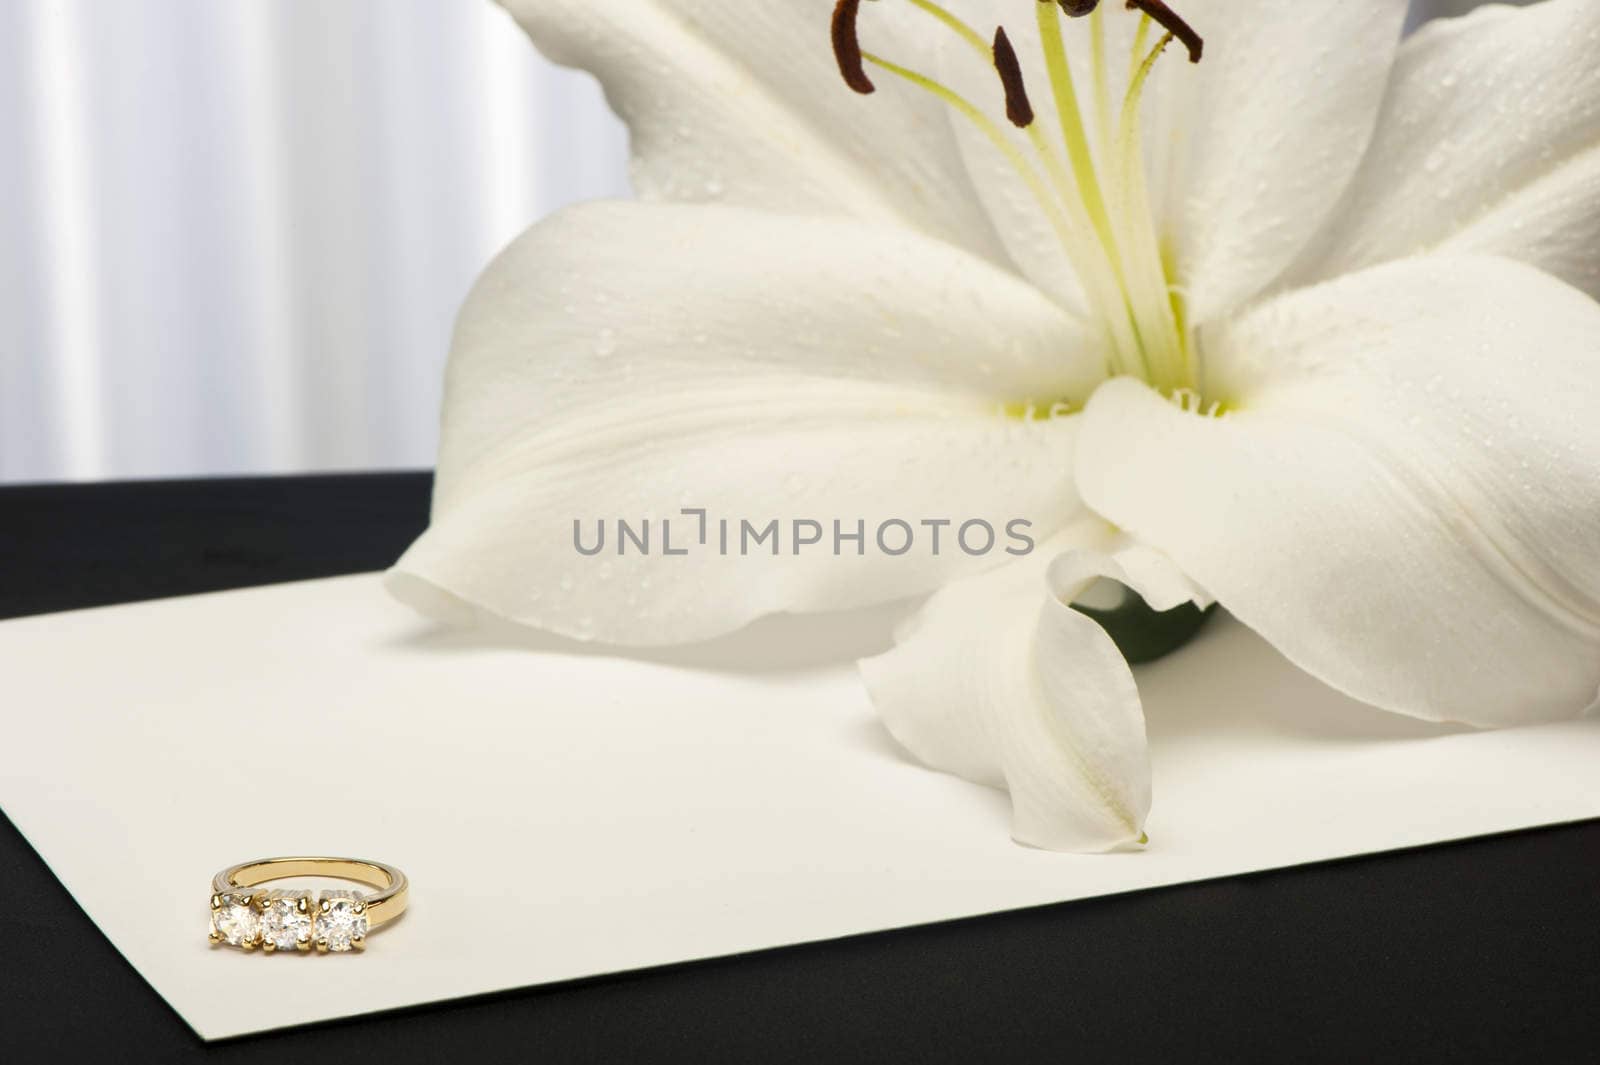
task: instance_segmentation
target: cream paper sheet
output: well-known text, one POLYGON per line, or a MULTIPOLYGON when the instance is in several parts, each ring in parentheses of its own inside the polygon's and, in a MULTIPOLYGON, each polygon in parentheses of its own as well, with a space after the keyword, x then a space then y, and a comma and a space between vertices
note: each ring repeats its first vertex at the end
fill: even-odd
POLYGON ((639 659, 507 631, 438 631, 389 599, 371 575, 32 618, 0 624, 4 746, 0 746, 0 804, 113 943, 202 1037, 217 1038, 401 1006, 1508 830, 1600 816, 1600 720, 1483 734, 1401 720, 1352 703, 1296 671, 1239 624, 1222 617, 1189 649, 1142 672, 1157 785, 1145 852, 1078 857, 1029 850, 1008 840, 1005 796, 913 765, 876 723, 851 661, 886 644, 894 612, 770 621, 718 644, 639 659), (413 908, 357 956, 265 956, 209 947, 205 937, 210 875, 234 861, 283 853, 354 854, 396 863, 413 877, 413 908))

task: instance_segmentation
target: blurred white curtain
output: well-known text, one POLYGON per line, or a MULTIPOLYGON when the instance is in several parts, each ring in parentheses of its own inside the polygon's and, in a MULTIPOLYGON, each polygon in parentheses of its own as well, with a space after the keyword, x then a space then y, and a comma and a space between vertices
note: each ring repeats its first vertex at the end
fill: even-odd
POLYGON ((499 248, 536 217, 574 199, 626 194, 626 138, 590 78, 546 65, 503 12, 484 0, 0 0, 0 481, 431 465, 443 366, 452 318, 473 277, 499 248))
MULTIPOLYGON (((488 0, 0 0, 0 480, 72 479, 428 465, 433 459, 441 378, 452 318, 473 277, 493 253, 532 220, 568 201, 625 193, 626 140, 590 78, 543 64, 508 18, 488 0)), ((1417 16, 1466 10, 1476 0, 1419 0, 1417 16)))

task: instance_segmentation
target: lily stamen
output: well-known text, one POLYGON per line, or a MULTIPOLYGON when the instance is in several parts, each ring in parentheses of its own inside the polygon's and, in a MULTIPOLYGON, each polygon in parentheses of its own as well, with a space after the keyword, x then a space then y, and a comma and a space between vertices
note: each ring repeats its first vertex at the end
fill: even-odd
POLYGON ((1204 48, 1204 41, 1194 29, 1162 0, 1127 0, 1127 9, 1141 11, 1165 29, 1188 49, 1191 63, 1200 63, 1204 48))
MULTIPOLYGON (((1204 41, 1189 24, 1162 0, 1127 0, 1127 9, 1141 11, 1166 30, 1187 47, 1192 62, 1199 63, 1203 55, 1204 41)), ((1080 18, 1090 15, 1098 9, 1100 0, 1039 0, 1042 4, 1056 3, 1069 17, 1080 18)))
POLYGON ((863 95, 870 95, 876 91, 875 86, 866 73, 857 28, 860 0, 838 0, 831 22, 833 48, 841 74, 847 85, 856 92, 863 95))
POLYGON ((1007 116, 1016 127, 1025 129, 1032 125, 1035 115, 1028 96, 1019 59, 1003 27, 996 30, 992 51, 995 65, 1004 88, 1007 116))

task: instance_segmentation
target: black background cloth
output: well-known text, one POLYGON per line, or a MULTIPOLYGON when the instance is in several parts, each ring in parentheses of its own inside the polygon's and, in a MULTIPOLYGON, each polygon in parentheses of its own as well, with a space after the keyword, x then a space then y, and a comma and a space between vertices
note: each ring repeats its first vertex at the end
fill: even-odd
MULTIPOLYGON (((1600 1062, 1600 821, 1169 888, 441 1004, 205 1045, 111 947, 9 821, 0 821, 0 1062, 386 1062, 962 1062, 1600 1062)), ((366 475, 0 488, 0 617, 372 570, 389 565, 427 522, 427 474, 366 475)), ((0 688, 0 736, 20 715, 43 710, 0 688)), ((351 963, 351 978, 382 980, 382 950, 351 963)), ((196 885, 196 937, 204 932, 203 885, 196 885)))

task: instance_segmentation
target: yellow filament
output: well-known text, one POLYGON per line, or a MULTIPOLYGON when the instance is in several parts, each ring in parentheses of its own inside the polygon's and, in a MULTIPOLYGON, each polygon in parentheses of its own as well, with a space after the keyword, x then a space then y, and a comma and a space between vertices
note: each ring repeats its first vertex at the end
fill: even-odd
POLYGON ((1089 17, 1091 36, 1091 53, 1096 109, 1101 148, 1106 150, 1110 127, 1109 79, 1107 72, 1104 9, 1103 5, 1094 10, 1089 17))
POLYGON ((1129 73, 1130 86, 1138 77, 1146 50, 1149 32, 1153 24, 1153 20, 1146 16, 1141 17, 1132 48, 1129 73))
POLYGON ((1114 244, 1103 196, 1097 179, 1090 147, 1082 121, 1071 71, 1062 36, 1059 10, 1056 4, 1037 3, 1035 7, 1048 71, 1068 154, 1081 197, 1098 234, 1108 250, 1114 254, 1114 244))
POLYGON ((1122 351, 1139 350, 1144 375, 1148 377, 1152 369, 1137 344, 1137 325, 1121 292, 1122 287, 1116 264, 1108 259, 1114 254, 1114 246, 1095 240, 1093 226, 1081 201, 1072 195, 1067 173, 1037 122, 1027 129, 1038 155, 1043 159, 1076 231, 1084 238, 1065 243, 1065 250, 1090 298, 1102 311, 1111 334, 1111 349, 1115 354, 1113 371, 1126 373, 1134 369, 1123 362, 1122 351))
POLYGON ((1153 368, 1151 384, 1174 388, 1187 384, 1187 346, 1175 320, 1171 295, 1157 237, 1154 231, 1142 156, 1139 119, 1142 96, 1150 74, 1161 54, 1174 38, 1170 33, 1163 36, 1143 59, 1129 87, 1120 118, 1118 139, 1120 171, 1116 185, 1126 193, 1127 209, 1119 213, 1129 224, 1126 253, 1135 260, 1133 268, 1142 279, 1159 281, 1160 291, 1140 293, 1143 298, 1141 321, 1158 329, 1160 334, 1154 346, 1165 359, 1165 366, 1153 368))

